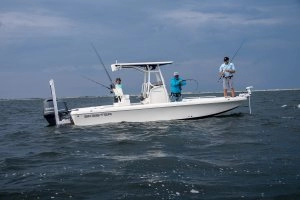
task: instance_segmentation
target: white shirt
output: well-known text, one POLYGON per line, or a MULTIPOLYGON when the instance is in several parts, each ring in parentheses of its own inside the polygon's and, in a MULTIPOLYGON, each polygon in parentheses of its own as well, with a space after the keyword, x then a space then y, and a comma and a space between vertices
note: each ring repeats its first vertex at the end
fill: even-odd
POLYGON ((224 64, 226 63, 224 63, 220 66, 219 71, 220 72, 224 72, 224 77, 228 77, 233 76, 233 73, 228 72, 225 70, 235 70, 234 64, 232 63, 224 64))

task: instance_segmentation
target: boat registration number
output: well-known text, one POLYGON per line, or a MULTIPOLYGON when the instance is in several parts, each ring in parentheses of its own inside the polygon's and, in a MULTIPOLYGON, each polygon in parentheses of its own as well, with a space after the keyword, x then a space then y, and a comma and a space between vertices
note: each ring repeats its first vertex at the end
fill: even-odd
POLYGON ((97 113, 93 114, 88 114, 84 115, 84 118, 99 117, 103 117, 112 116, 112 113, 97 113))

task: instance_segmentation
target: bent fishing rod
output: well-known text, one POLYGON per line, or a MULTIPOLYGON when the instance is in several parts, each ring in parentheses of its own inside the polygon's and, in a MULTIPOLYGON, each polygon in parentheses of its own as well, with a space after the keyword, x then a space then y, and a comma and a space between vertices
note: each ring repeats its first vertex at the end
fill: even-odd
POLYGON ((101 57, 97 50, 93 44, 92 42, 91 45, 95 52, 99 60, 102 65, 102 66, 104 69, 106 73, 106 74, 110 81, 113 86, 114 84, 111 77, 110 76, 101 57))

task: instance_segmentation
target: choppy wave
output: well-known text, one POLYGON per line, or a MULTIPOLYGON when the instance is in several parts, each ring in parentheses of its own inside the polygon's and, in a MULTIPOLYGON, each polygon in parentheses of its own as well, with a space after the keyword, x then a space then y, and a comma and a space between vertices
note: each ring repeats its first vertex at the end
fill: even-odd
MULTIPOLYGON (((252 115, 249 114, 247 105, 220 116, 196 120, 182 121, 171 121, 144 123, 128 123, 110 124, 88 127, 63 126, 59 128, 53 127, 47 127, 46 121, 42 118, 42 100, 22 101, 16 100, 0 102, 1 115, 0 134, 0 199, 300 199, 300 174, 299 127, 300 111, 299 107, 300 91, 291 91, 265 92, 255 92, 252 97, 252 115)), ((74 106, 100 103, 106 103, 110 98, 88 98, 68 99, 68 105, 74 106)))

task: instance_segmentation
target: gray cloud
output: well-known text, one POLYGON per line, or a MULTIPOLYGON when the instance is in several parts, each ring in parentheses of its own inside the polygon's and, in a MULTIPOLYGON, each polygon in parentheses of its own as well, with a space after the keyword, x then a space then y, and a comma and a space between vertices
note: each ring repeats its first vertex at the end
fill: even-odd
MULTIPOLYGON (((299 19, 300 11, 299 2, 293 0, 283 1, 233 1, 199 1, 195 0, 153 1, 127 0, 123 1, 113 0, 94 1, 90 0, 84 1, 42 1, 28 0, 26 4, 16 0, 3 0, 0 4, 0 71, 2 75, 0 81, 1 88, 9 82, 11 90, 2 90, 0 98, 17 97, 44 96, 42 81, 47 85, 49 78, 57 79, 62 90, 62 94, 78 96, 95 94, 94 87, 82 80, 76 82, 81 74, 91 76, 95 79, 107 81, 107 78, 89 43, 94 42, 107 67, 117 59, 121 62, 175 60, 174 65, 163 69, 168 81, 173 71, 180 71, 183 76, 201 81, 199 91, 220 91, 221 87, 217 82, 217 71, 223 56, 232 56, 242 40, 246 39, 245 44, 234 60, 238 70, 236 86, 241 90, 247 84, 254 85, 257 89, 280 88, 292 88, 299 87, 300 83, 296 75, 300 72, 299 68, 293 67, 298 65, 300 25, 299 19), (30 88, 35 88, 31 94, 19 92, 18 83, 30 88), (279 83, 278 76, 285 81, 279 83), (33 78, 28 82, 31 73, 33 78), (77 90, 73 89, 76 83, 77 90), (38 73, 40 77, 36 79, 38 73)), ((137 93, 141 88, 135 88, 130 72, 121 72, 118 76, 123 76, 124 84, 128 93, 137 93)))

